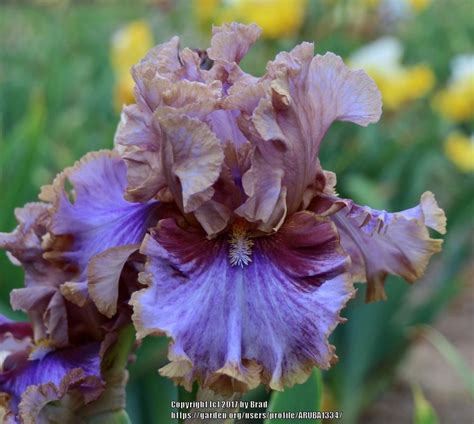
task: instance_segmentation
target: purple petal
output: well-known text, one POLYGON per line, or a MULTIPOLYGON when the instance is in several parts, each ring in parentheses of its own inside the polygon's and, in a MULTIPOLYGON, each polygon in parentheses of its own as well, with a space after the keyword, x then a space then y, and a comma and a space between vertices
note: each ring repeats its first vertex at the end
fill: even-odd
POLYGON ((357 205, 350 200, 328 197, 321 199, 315 199, 310 208, 316 212, 328 214, 338 211, 330 217, 336 225, 340 234, 342 246, 351 257, 353 281, 368 282, 366 298, 368 302, 387 298, 384 289, 384 280, 388 274, 399 275, 412 284, 423 275, 431 256, 441 250, 442 240, 430 238, 427 226, 445 234, 446 218, 444 213, 438 206, 432 193, 426 191, 421 197, 420 205, 408 210, 395 213, 373 210, 368 207, 357 205), (333 212, 323 212, 329 208, 333 212))
POLYGON ((131 302, 134 307, 134 322, 140 338, 152 333, 165 333, 173 339, 169 356, 171 362, 160 371, 189 388, 194 379, 216 391, 243 391, 255 387, 261 382, 280 391, 285 386, 304 381, 314 365, 327 369, 334 355, 334 350, 326 339, 340 320, 339 312, 353 293, 350 277, 346 272, 349 263, 346 255, 341 250, 335 227, 327 220, 306 212, 294 214, 276 235, 253 239, 252 261, 243 267, 230 265, 228 240, 224 237, 208 240, 203 232, 193 229, 183 230, 172 220, 163 220, 156 231, 146 238, 141 252, 148 256, 147 272, 141 278, 148 287, 134 294, 131 302))
MULTIPOLYGON (((18 357, 12 356, 8 357, 4 363, 3 367, 3 371, 0 375, 0 391, 7 393, 11 396, 12 411, 15 410, 23 395, 29 387, 50 384, 59 389, 63 382, 70 372, 78 373, 82 376, 94 377, 97 382, 101 380, 99 351, 100 347, 100 343, 95 343, 78 347, 55 350, 45 355, 40 359, 30 360, 26 358, 21 361, 18 357)), ((89 387, 85 386, 84 390, 89 390, 89 387)))
POLYGON ((84 278, 90 260, 96 255, 114 247, 140 243, 148 227, 152 226, 157 219, 158 207, 158 202, 138 203, 132 203, 124 200, 123 195, 126 185, 126 165, 115 153, 104 151, 87 155, 73 167, 69 168, 59 175, 53 185, 44 190, 50 198, 50 192, 54 191, 55 211, 52 217, 50 231, 56 237, 64 237, 73 238, 69 246, 57 252, 55 259, 59 258, 78 265, 80 273, 78 281, 84 278), (65 190, 66 178, 70 181, 74 188, 74 200, 70 200, 65 190))

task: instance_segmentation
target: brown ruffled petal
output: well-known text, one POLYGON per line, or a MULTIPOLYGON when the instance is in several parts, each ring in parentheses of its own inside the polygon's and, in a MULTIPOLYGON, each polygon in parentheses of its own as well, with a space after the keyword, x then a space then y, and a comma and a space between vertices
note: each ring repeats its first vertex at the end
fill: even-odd
POLYGON ((246 54, 253 43, 258 39, 262 31, 256 24, 246 25, 234 22, 232 23, 228 23, 221 26, 213 27, 212 31, 213 35, 211 42, 211 46, 208 50, 208 56, 213 60, 219 60, 229 62, 234 62, 239 63, 246 54))
POLYGON ((165 133, 163 151, 163 158, 165 165, 165 173, 169 187, 176 201, 185 213, 193 212, 206 201, 210 200, 214 193, 212 186, 218 179, 224 158, 222 145, 206 124, 198 120, 184 116, 176 116, 168 115, 160 119, 160 124, 165 133))
POLYGON ((132 254, 138 250, 139 245, 127 245, 109 249, 93 258, 90 263, 88 269, 88 289, 90 297, 101 313, 110 318, 117 312, 117 305, 119 294, 119 282, 121 273, 126 262, 132 254))
POLYGON ((237 210, 239 214, 249 220, 259 223, 259 230, 268 231, 276 227, 276 221, 281 215, 272 213, 274 209, 282 209, 282 191, 286 189, 286 203, 289 214, 293 213, 301 207, 305 193, 314 183, 322 171, 317 160, 321 141, 329 127, 335 120, 348 121, 361 125, 366 125, 379 119, 381 112, 381 99, 375 83, 362 71, 352 71, 347 68, 339 57, 331 53, 313 57, 313 45, 305 42, 288 53, 280 53, 275 60, 268 65, 268 75, 271 80, 269 93, 260 100, 250 120, 244 121, 240 124, 247 127, 245 131, 255 144, 255 149, 250 170, 245 175, 243 181, 245 191, 250 198, 237 210))

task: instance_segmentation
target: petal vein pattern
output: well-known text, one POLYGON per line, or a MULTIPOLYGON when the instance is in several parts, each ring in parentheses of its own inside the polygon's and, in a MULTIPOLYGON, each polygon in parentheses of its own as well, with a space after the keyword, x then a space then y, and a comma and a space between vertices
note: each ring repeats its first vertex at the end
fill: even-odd
POLYGON ((346 272, 350 262, 340 247, 337 233, 331 222, 306 212, 301 212, 293 216, 276 235, 254 240, 252 262, 242 266, 232 266, 229 259, 229 242, 224 238, 208 240, 203 232, 193 229, 183 230, 171 219, 161 221, 159 227, 146 238, 141 250, 149 258, 145 273, 141 274, 141 281, 149 287, 133 294, 131 302, 134 306, 134 322, 140 338, 152 333, 165 333, 173 339, 169 355, 171 362, 160 371, 189 388, 195 379, 205 386, 221 392, 244 391, 255 387, 261 382, 276 390, 305 380, 314 365, 327 369, 334 356, 333 347, 328 344, 327 337, 340 320, 339 312, 353 293, 350 277, 346 272))
POLYGON ((66 249, 48 253, 50 258, 70 261, 78 265, 81 277, 84 278, 90 259, 107 249, 122 245, 139 244, 142 240, 148 227, 156 224, 159 202, 151 201, 144 203, 131 203, 122 198, 126 185, 126 165, 116 153, 105 151, 86 155, 81 161, 58 176, 53 185, 44 188, 42 194, 45 200, 53 199, 55 203, 55 210, 52 217, 51 230, 53 236, 71 238, 66 249), (73 199, 69 198, 65 188, 66 178, 73 184, 73 199))

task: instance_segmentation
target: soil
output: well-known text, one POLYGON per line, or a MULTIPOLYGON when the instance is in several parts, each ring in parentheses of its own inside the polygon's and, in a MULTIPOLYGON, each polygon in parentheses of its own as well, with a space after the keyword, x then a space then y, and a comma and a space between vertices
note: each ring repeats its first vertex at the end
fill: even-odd
MULTIPOLYGON (((411 348, 406 358, 399 368, 397 377, 393 386, 380 397, 359 420, 360 424, 407 424, 413 422, 413 397, 411 387, 413 383, 419 384, 426 398, 432 405, 438 416, 440 424, 474 424, 474 401, 469 395, 462 380, 435 347, 427 340, 420 338, 411 348)), ((466 362, 470 369, 474 371, 474 266, 471 266, 467 276, 467 287, 441 315, 433 326, 447 338, 466 362)))

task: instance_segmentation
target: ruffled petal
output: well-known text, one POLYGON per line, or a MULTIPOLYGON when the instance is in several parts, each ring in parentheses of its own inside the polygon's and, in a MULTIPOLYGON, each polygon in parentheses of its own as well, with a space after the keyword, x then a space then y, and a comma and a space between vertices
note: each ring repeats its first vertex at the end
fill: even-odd
POLYGON ((92 259, 88 269, 88 291, 91 298, 101 313, 110 318, 117 312, 117 304, 119 296, 119 282, 123 267, 131 255, 139 249, 139 244, 135 245, 128 245, 111 248, 96 256, 92 259))
POLYGON ((258 39, 262 31, 256 24, 246 25, 234 22, 232 23, 227 23, 221 26, 217 26, 213 27, 212 32, 213 36, 211 40, 211 46, 208 50, 208 56, 213 60, 219 60, 227 62, 234 62, 239 63, 246 54, 253 43, 258 39))
POLYGON ((59 387, 52 383, 29 386, 23 395, 19 404, 19 409, 18 416, 21 423, 28 424, 48 424, 52 422, 77 423, 81 423, 80 416, 76 415, 75 410, 84 404, 90 402, 101 394, 103 388, 99 378, 95 376, 89 376, 81 369, 74 369, 66 374, 59 387))
POLYGON ((133 202, 142 202, 150 200, 162 189, 166 187, 166 182, 162 168, 162 164, 160 152, 160 133, 156 131, 153 125, 153 120, 151 111, 142 109, 137 105, 131 105, 125 107, 122 112, 120 122, 117 129, 114 142, 117 150, 121 155, 127 166, 127 178, 128 182, 125 195, 126 199, 133 202))
POLYGON ((281 209, 281 191, 286 188, 286 202, 289 215, 299 209, 306 190, 310 189, 318 174, 322 172, 317 161, 320 143, 331 124, 336 120, 352 122, 364 126, 377 121, 381 113, 381 96, 375 84, 363 71, 351 71, 345 66, 340 57, 330 53, 313 57, 313 45, 308 43, 303 43, 291 52, 279 54, 276 60, 268 65, 268 73, 272 80, 269 94, 261 100, 253 113, 252 122, 255 130, 246 132, 254 135, 255 151, 252 161, 252 167, 244 178, 244 188, 249 197, 246 203, 237 212, 247 219, 261 223, 260 228, 265 231, 271 231, 275 225, 270 219, 275 208, 281 209))
MULTIPOLYGON (((162 121, 168 114, 181 115, 202 119, 217 108, 217 103, 221 96, 222 88, 222 82, 212 80, 207 83, 200 81, 191 81, 173 72, 167 72, 161 73, 162 68, 156 55, 150 54, 134 68, 134 75, 137 85, 137 104, 125 107, 115 137, 115 144, 118 151, 124 159, 128 169, 128 185, 126 191, 126 199, 132 201, 145 201, 152 198, 169 185, 173 185, 174 179, 168 180, 169 175, 173 171, 165 168, 173 165, 163 158, 164 140, 162 121)), ((185 56, 198 54, 189 51, 185 56)), ((194 158, 199 152, 194 148, 194 158)))
POLYGON ((175 201, 180 205, 185 213, 193 212, 206 201, 210 200, 214 193, 212 186, 217 180, 220 174, 224 157, 222 145, 215 135, 204 122, 184 116, 168 115, 160 119, 160 124, 164 131, 164 144, 163 151, 165 167, 165 173, 170 189, 174 196, 175 201))
POLYGON ((19 264, 25 269, 25 288, 11 290, 11 303, 13 308, 36 314, 42 319, 35 321, 35 338, 49 337, 58 346, 66 345, 68 341, 66 308, 64 300, 60 294, 58 288, 68 278, 72 275, 71 271, 50 262, 43 257, 44 250, 43 243, 46 236, 50 222, 50 212, 51 206, 44 203, 31 203, 22 208, 16 210, 16 215, 19 225, 12 233, 0 233, 0 248, 6 249, 15 263, 19 264))
POLYGON ((125 388, 128 374, 126 370, 106 369, 102 377, 100 360, 105 344, 94 343, 57 350, 45 346, 31 344, 31 326, 26 323, 15 323, 0 317, 0 351, 2 355, 0 359, 0 416, 5 423, 46 424, 53 422, 82 423, 98 415, 108 422, 105 414, 112 414, 125 408, 125 388), (13 339, 17 344, 12 344, 13 339))
MULTIPOLYGON (((86 304, 89 299, 87 291, 87 281, 72 281, 77 277, 77 267, 73 264, 58 260, 51 261, 44 257, 50 255, 57 259, 60 254, 57 250, 67 249, 71 241, 67 236, 53 241, 49 232, 51 221, 51 213, 54 208, 51 204, 34 203, 17 210, 18 228, 11 233, 0 235, 1 246, 7 250, 15 261, 22 265, 25 271, 25 287, 12 290, 10 298, 13 309, 25 311, 30 317, 34 330, 34 341, 41 341, 47 339, 50 344, 56 347, 66 346, 71 342, 71 338, 88 339, 96 339, 102 332, 100 327, 102 323, 100 315, 92 304, 86 304), (80 309, 75 307, 65 300, 67 299, 84 307, 80 309), (57 251, 50 251, 52 244, 57 251)), ((47 187, 43 194, 54 201, 57 195, 53 187, 47 187)))
POLYGON ((384 284, 385 279, 388 274, 398 275, 404 278, 407 282, 412 283, 422 277, 430 259, 433 254, 441 251, 442 240, 430 238, 427 226, 443 234, 446 230, 446 219, 443 210, 439 208, 433 194, 426 191, 421 197, 419 205, 413 208, 395 213, 373 210, 368 207, 357 205, 350 200, 333 197, 326 197, 319 199, 315 199, 310 209, 330 216, 336 225, 340 234, 342 246, 350 256, 352 261, 352 274, 354 282, 368 282, 366 299, 368 302, 386 299, 384 284))
POLYGON ((0 233, 0 249, 4 249, 8 252, 13 263, 17 265, 21 265, 25 271, 25 284, 27 287, 37 285, 42 285, 52 287, 57 286, 58 282, 62 281, 66 274, 63 269, 52 267, 54 266, 43 258, 44 249, 42 245, 43 239, 47 234, 50 221, 50 212, 51 206, 45 203, 30 203, 21 208, 16 208, 15 213, 18 223, 17 229, 10 233, 0 233))
POLYGON ((59 391, 65 379, 70 377, 70 372, 85 377, 92 377, 88 384, 84 384, 80 388, 90 400, 98 396, 102 388, 100 367, 99 342, 82 346, 51 351, 38 359, 30 359, 13 355, 7 357, 3 364, 3 371, 0 375, 0 391, 9 394, 11 398, 11 410, 16 411, 17 407, 28 388, 37 386, 48 385, 55 390, 59 391), (89 384, 93 380, 95 384, 89 384))
POLYGON ((229 241, 224 236, 209 241, 204 232, 192 228, 182 229, 171 219, 161 221, 158 228, 145 241, 141 250, 148 257, 147 270, 140 278, 148 287, 133 294, 131 302, 134 308, 133 320, 140 338, 153 333, 165 333, 173 339, 169 354, 170 363, 160 371, 189 388, 195 379, 203 386, 220 392, 244 391, 255 387, 261 382, 276 390, 305 380, 314 365, 328 369, 335 352, 326 339, 340 320, 339 313, 353 292, 350 275, 346 273, 350 261, 340 247, 335 227, 330 221, 302 211, 292 216, 275 236, 253 239, 251 262, 243 267, 230 265, 229 241))
MULTIPOLYGON (((47 298, 49 303, 45 313, 50 327, 58 325, 67 330, 66 309, 64 302, 64 297, 76 304, 84 306, 90 298, 96 305, 99 311, 110 318, 117 312, 119 278, 126 262, 131 253, 130 245, 135 245, 134 251, 144 237, 146 230, 157 222, 161 203, 154 201, 143 203, 132 203, 125 200, 123 194, 126 184, 126 167, 122 159, 116 153, 105 151, 87 155, 73 167, 67 169, 59 175, 51 186, 44 187, 41 196, 54 204, 49 228, 51 235, 50 248, 43 256, 53 262, 72 264, 77 269, 72 278, 62 280, 61 292, 43 294, 38 300, 44 302, 47 298), (69 196, 66 190, 66 178, 73 185, 73 191, 69 196), (116 255, 111 258, 111 252, 116 255)), ((33 296, 38 297, 41 293, 25 293, 30 289, 19 289, 11 303, 24 310, 29 310, 24 301, 33 296)))
POLYGON ((44 199, 54 201, 54 210, 50 227, 53 237, 67 240, 66 245, 61 246, 53 252, 46 252, 45 257, 52 259, 65 261, 76 264, 79 269, 77 281, 85 280, 88 263, 96 255, 114 247, 140 243, 148 227, 153 226, 158 217, 159 202, 133 203, 124 200, 123 193, 126 186, 126 165, 114 152, 104 151, 87 155, 73 167, 67 169, 57 177, 53 185, 43 188, 42 195, 44 199), (65 189, 66 179, 70 181, 74 188, 73 199, 70 199, 65 189))
POLYGON ((28 203, 22 208, 16 208, 15 214, 18 224, 17 228, 12 233, 0 233, 0 248, 8 251, 16 260, 16 264, 20 263, 24 266, 30 265, 36 265, 42 252, 41 243, 41 237, 45 234, 49 215, 49 206, 45 203, 28 203))

